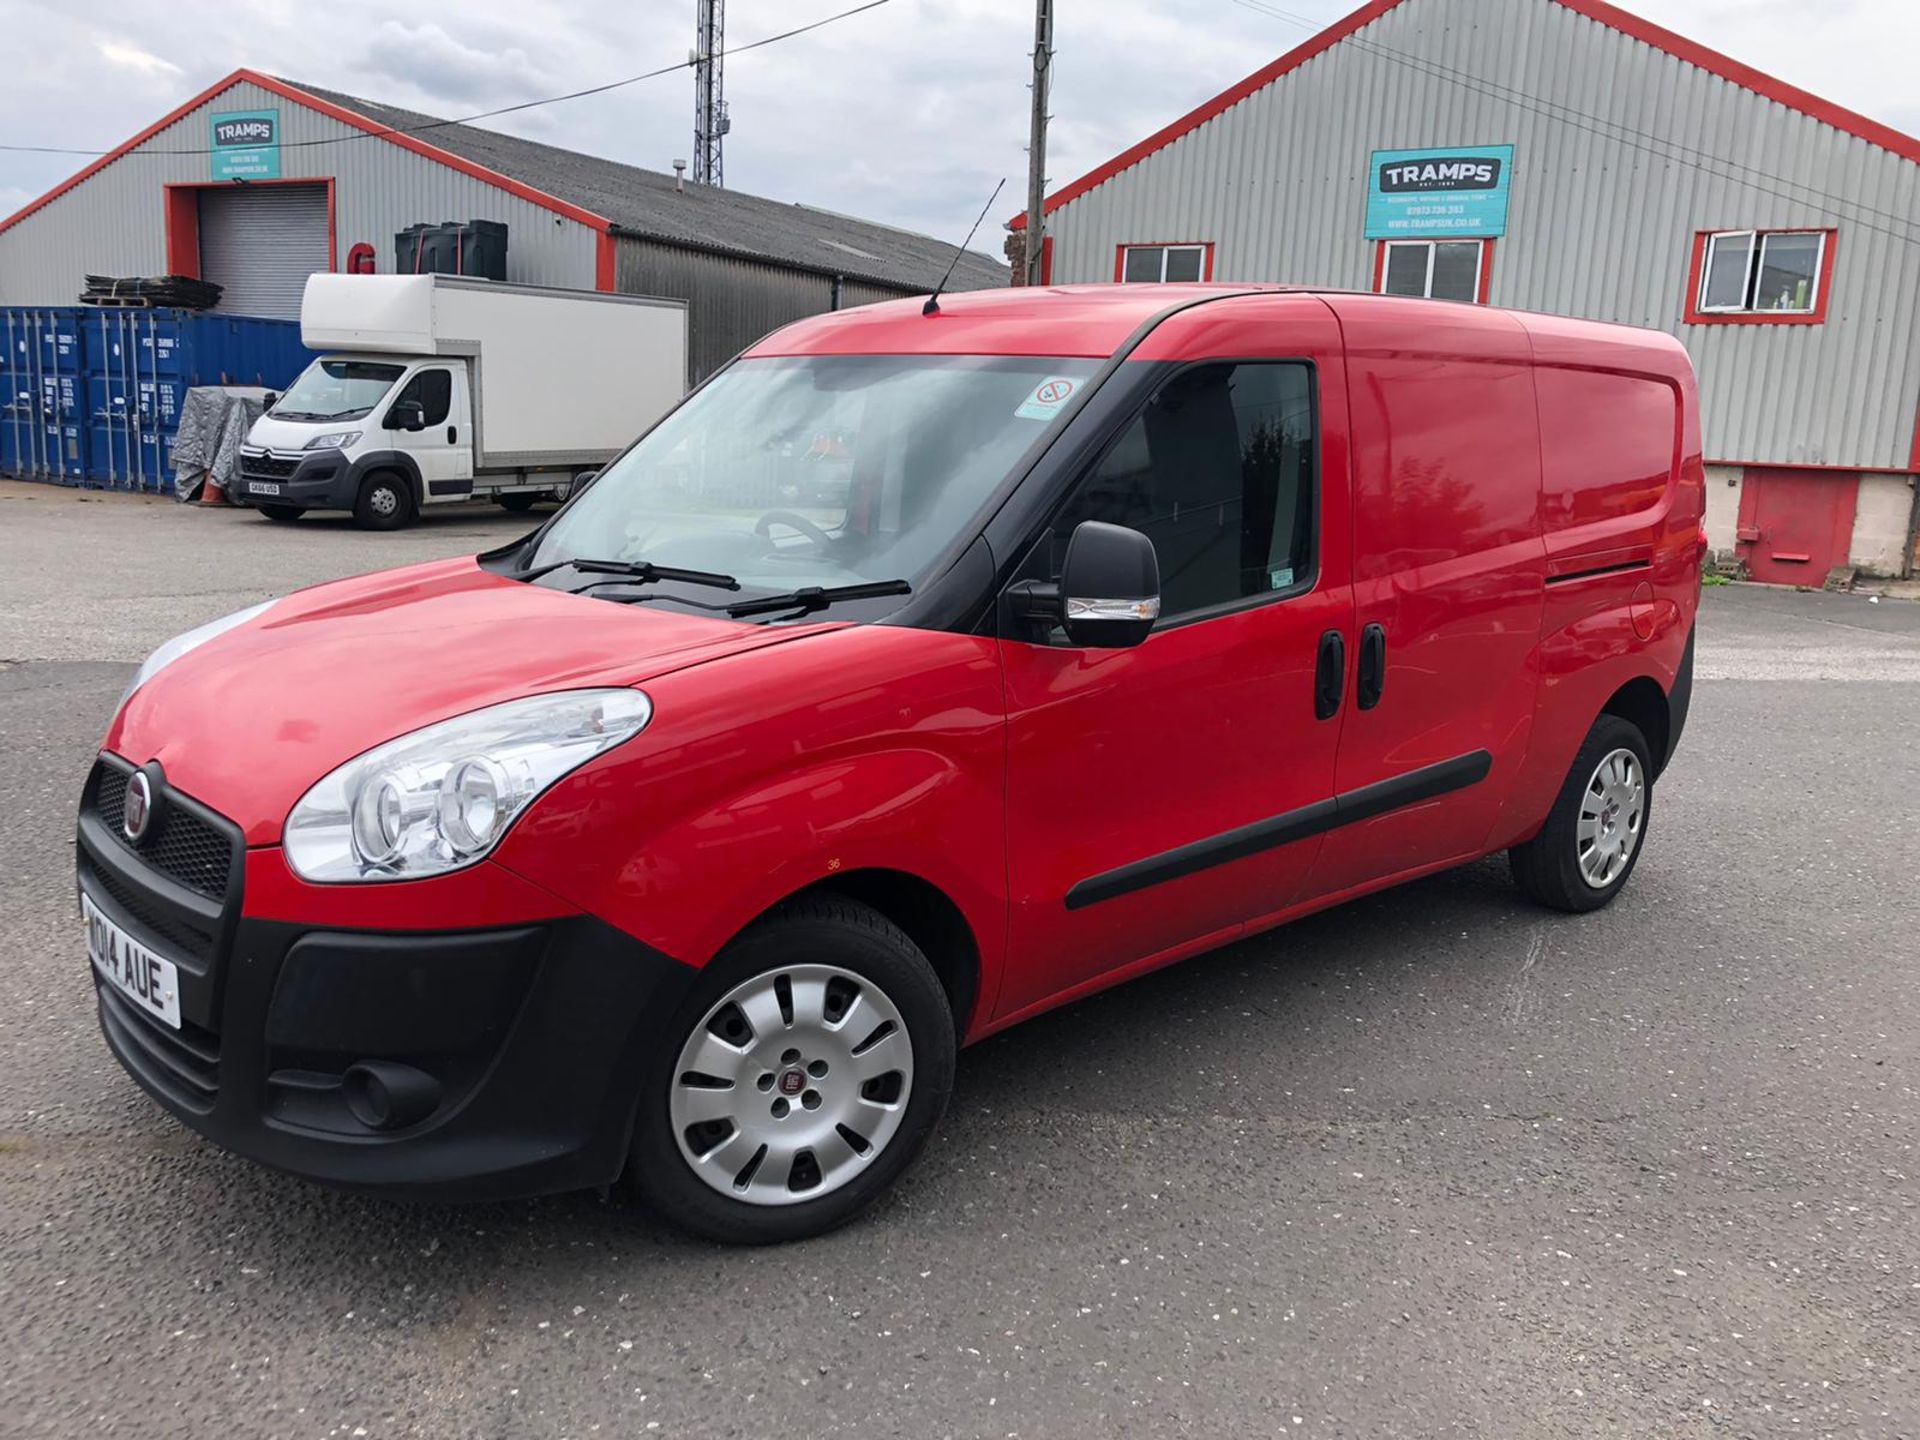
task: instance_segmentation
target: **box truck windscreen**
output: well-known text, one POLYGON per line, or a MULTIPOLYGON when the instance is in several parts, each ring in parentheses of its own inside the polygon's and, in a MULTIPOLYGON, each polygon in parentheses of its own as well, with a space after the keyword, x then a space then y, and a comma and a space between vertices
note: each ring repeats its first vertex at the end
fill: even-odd
POLYGON ((344 421, 362 418, 370 412, 404 372, 404 366, 355 360, 320 359, 309 365, 274 405, 272 413, 276 419, 291 421, 344 421))
POLYGON ((722 572, 751 588, 787 589, 920 577, 1060 416, 1099 364, 1084 358, 897 355, 747 359, 724 370, 626 452, 549 528, 529 566, 549 565, 572 558, 627 560, 722 572))

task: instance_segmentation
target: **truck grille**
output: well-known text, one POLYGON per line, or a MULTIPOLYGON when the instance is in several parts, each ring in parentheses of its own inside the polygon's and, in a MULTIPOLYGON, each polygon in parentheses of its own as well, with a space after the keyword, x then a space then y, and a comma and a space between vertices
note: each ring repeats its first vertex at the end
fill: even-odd
POLYGON ((277 458, 269 455, 254 455, 242 453, 240 457, 241 475, 266 479, 283 479, 291 476, 299 464, 298 460, 277 458))
POLYGON ((119 841, 160 872, 199 893, 216 899, 225 896, 234 859, 234 846, 229 839, 208 822, 177 804, 168 804, 161 814, 158 831, 136 849, 125 841, 123 826, 125 796, 131 773, 104 762, 100 762, 94 801, 96 813, 119 841))

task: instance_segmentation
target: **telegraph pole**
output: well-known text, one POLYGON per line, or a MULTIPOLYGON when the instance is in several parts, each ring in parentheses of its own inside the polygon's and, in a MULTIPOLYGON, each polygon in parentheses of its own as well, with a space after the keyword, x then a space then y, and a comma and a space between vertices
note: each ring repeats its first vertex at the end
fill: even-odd
POLYGON ((694 134, 693 179, 695 183, 723 187, 723 137, 730 128, 723 92, 724 0, 697 0, 697 40, 692 56, 696 79, 696 101, 694 134))
POLYGON ((1025 256, 1025 283, 1033 286, 1041 283, 1044 242, 1044 215, 1047 125, 1053 37, 1053 0, 1036 0, 1035 42, 1032 57, 1033 66, 1025 256))

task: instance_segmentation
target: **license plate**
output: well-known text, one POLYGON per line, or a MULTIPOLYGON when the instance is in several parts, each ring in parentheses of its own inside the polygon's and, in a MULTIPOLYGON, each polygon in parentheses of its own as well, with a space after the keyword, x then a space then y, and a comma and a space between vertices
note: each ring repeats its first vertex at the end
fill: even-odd
POLYGON ((257 495, 263 495, 278 496, 283 492, 280 483, 258 482, 249 482, 249 493, 257 495))
POLYGON ((87 924, 89 957, 96 971, 136 1005, 175 1030, 181 1026, 177 966, 143 946, 102 913, 83 893, 81 899, 87 924))

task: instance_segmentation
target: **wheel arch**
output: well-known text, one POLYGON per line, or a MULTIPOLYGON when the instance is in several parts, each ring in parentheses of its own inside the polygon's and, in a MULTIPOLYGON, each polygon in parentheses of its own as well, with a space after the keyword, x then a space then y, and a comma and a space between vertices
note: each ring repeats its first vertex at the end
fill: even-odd
POLYGON ((975 1011, 980 1003, 982 960, 979 943, 961 907, 939 887, 917 875, 897 869, 869 868, 833 874, 786 895, 755 917, 750 925, 797 899, 833 894, 869 905, 905 932, 931 964, 945 991, 953 1014, 956 1034, 964 1038, 974 1027, 975 1011))
POLYGON ((1653 677, 1642 675, 1628 681, 1615 690, 1601 709, 1601 713, 1614 715, 1634 725, 1646 740, 1654 778, 1658 777, 1672 748, 1672 719, 1668 696, 1653 677))
POLYGON ((402 451, 388 450, 371 452, 357 458, 350 469, 350 492, 347 501, 349 508, 357 501, 361 487, 366 479, 379 472, 390 471, 400 476, 409 487, 412 493, 416 514, 424 507, 426 497, 422 478, 417 463, 412 456, 402 451))

